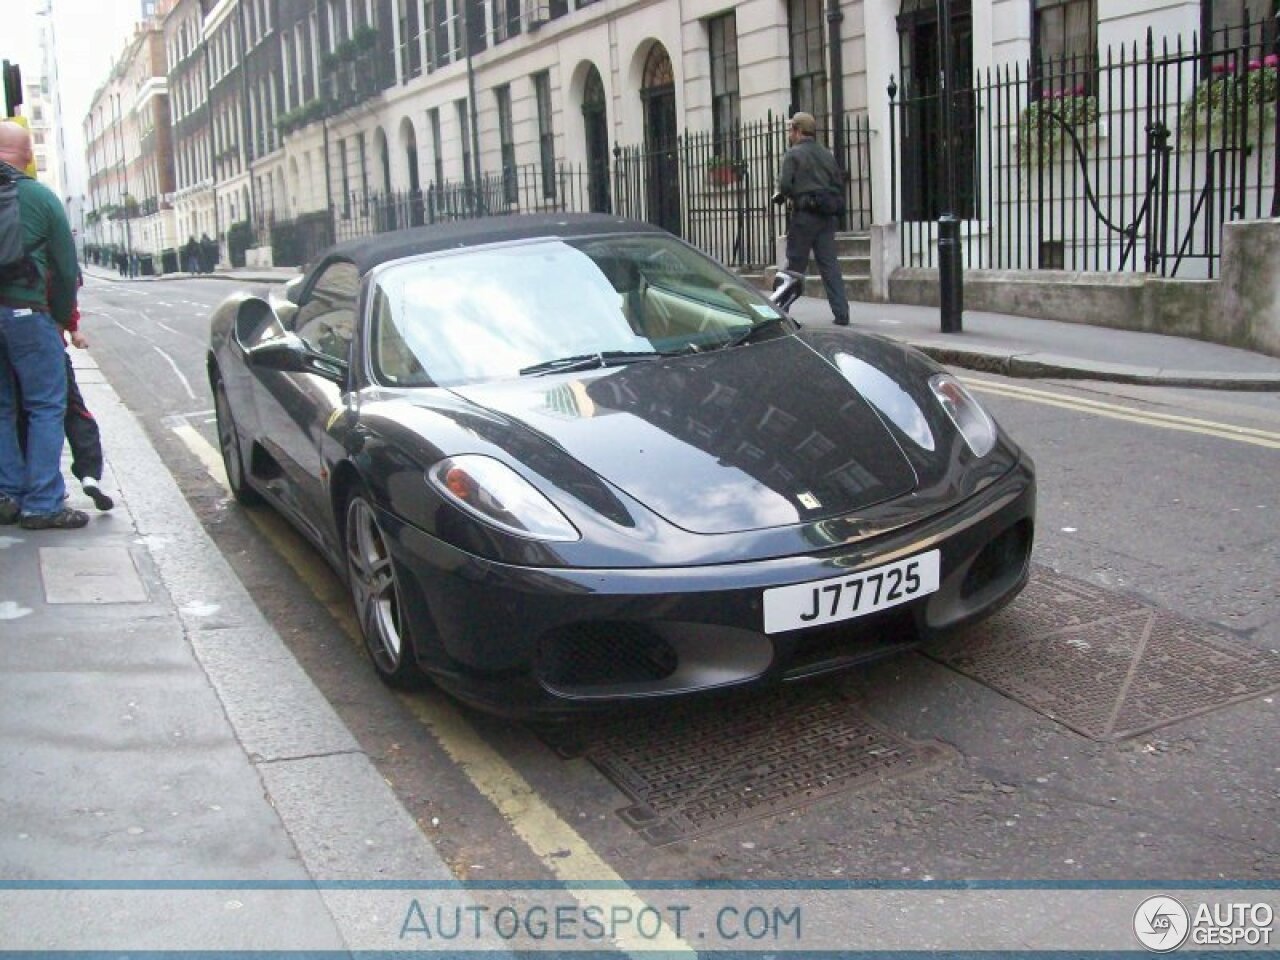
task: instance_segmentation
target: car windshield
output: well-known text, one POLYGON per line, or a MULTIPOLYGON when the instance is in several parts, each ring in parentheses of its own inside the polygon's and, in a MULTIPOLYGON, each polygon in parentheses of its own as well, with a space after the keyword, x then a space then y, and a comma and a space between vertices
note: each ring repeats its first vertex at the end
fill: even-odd
POLYGON ((542 376, 734 346, 754 327, 762 327, 759 338, 789 329, 772 303, 712 260, 670 237, 640 234, 576 239, 548 239, 446 254, 392 264, 380 271, 374 283, 370 350, 377 380, 397 386, 456 385, 527 376, 542 376))

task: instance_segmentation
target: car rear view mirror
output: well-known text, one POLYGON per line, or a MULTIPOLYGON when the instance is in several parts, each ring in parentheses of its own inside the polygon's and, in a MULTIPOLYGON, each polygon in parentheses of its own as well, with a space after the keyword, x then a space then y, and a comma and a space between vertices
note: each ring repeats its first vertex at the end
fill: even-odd
POLYGON ((345 382, 347 371, 346 363, 313 350, 303 339, 292 333, 288 333, 282 336, 257 345, 245 352, 251 366, 279 371, 315 374, 338 384, 345 382))

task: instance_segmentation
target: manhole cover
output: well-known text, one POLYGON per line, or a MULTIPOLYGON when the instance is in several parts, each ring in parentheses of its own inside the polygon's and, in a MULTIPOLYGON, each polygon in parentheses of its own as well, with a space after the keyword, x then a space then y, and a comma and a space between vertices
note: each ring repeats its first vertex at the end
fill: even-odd
POLYGON ((610 721, 569 743, 563 736, 554 745, 565 755, 584 755, 634 802, 618 814, 650 843, 658 845, 698 836, 729 826, 799 807, 815 799, 926 768, 948 756, 943 746, 906 741, 880 726, 851 701, 820 686, 696 704, 676 704, 662 711, 610 721))
POLYGON ((1095 586, 1066 578, 1036 565, 1027 588, 1014 604, 991 619, 928 649, 929 656, 1096 741, 1116 741, 1279 688, 1280 656, 1246 647, 1222 631, 1095 586))

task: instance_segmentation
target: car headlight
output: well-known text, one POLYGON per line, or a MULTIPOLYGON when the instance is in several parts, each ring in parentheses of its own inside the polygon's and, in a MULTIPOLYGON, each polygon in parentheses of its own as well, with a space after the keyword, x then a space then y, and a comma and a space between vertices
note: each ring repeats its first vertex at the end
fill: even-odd
POLYGON ((997 429, 993 420, 963 385, 952 375, 944 373, 935 375, 929 382, 931 390, 976 457, 984 457, 994 448, 997 438, 997 429))
POLYGON ((461 455, 442 460, 428 471, 427 479, 450 500, 482 521, 517 536, 532 539, 554 541, 578 541, 581 534, 552 503, 527 480, 501 462, 482 455, 461 455))

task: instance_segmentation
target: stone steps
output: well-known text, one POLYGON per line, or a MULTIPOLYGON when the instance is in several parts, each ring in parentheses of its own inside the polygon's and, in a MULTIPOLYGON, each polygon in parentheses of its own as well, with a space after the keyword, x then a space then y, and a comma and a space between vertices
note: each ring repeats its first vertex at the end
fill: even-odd
MULTIPOLYGON (((839 233, 836 238, 838 258, 847 295, 850 300, 871 301, 870 238, 869 234, 849 233, 839 233)), ((811 258, 804 286, 804 296, 825 298, 822 282, 817 273, 816 264, 811 258)), ((757 288, 770 291, 777 266, 771 266, 760 272, 742 272, 742 277, 757 288)))

